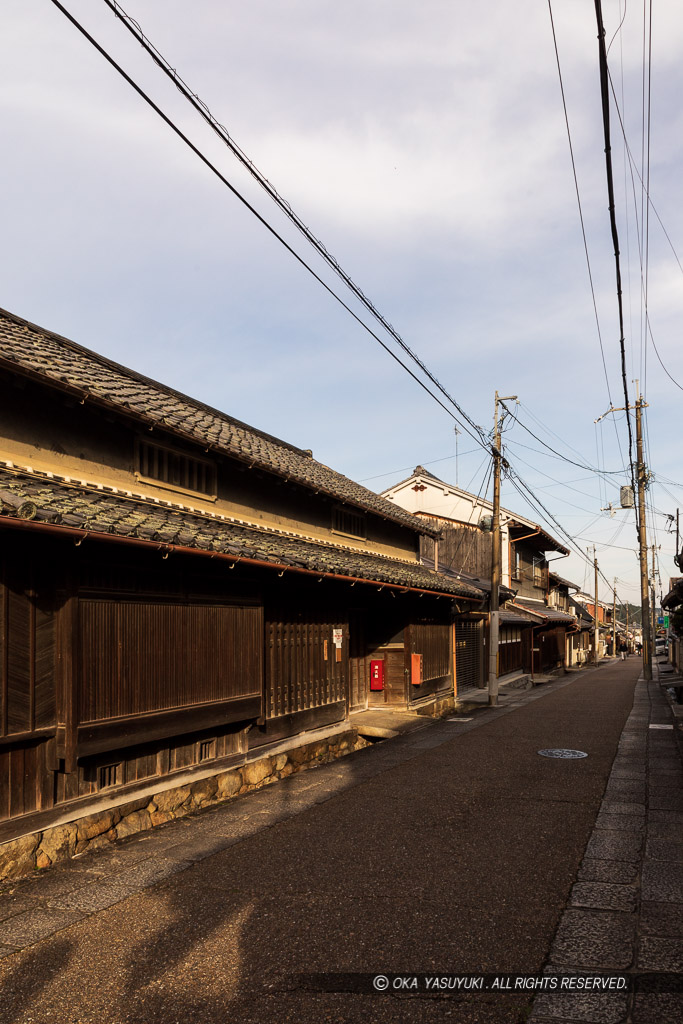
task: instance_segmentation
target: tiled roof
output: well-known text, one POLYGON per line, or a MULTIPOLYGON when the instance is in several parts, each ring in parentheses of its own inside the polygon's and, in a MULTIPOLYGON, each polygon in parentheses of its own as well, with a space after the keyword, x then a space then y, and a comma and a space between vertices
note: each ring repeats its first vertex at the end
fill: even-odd
POLYGON ((552 622, 572 624, 575 620, 575 616, 573 614, 561 611, 544 604, 533 602, 527 602, 522 599, 517 598, 515 602, 515 606, 536 615, 541 615, 552 622))
POLYGON ((479 589, 466 583, 445 578, 421 565, 361 552, 346 547, 321 543, 278 531, 249 527, 220 516, 179 510, 168 504, 126 496, 112 488, 94 488, 43 474, 17 473, 0 469, 0 519, 23 519, 33 524, 75 529, 90 534, 147 542, 155 546, 175 546, 219 553, 241 559, 270 563, 276 568, 288 568, 406 587, 480 601, 484 595, 479 589))
POLYGON ((118 410, 232 456, 242 461, 371 512, 425 534, 436 536, 439 532, 400 507, 312 458, 310 453, 269 435, 57 335, 0 309, 0 363, 57 386, 66 387, 88 395, 89 400, 118 410))
MULTIPOLYGON (((459 494, 473 501, 476 507, 483 509, 492 509, 492 503, 463 489, 456 485, 450 484, 428 471, 423 466, 418 465, 411 476, 384 490, 383 494, 388 494, 395 491, 416 479, 428 479, 439 485, 459 494)), ((557 542, 550 534, 537 524, 514 513, 507 509, 501 507, 501 515, 509 517, 506 524, 512 529, 534 530, 539 540, 546 540, 547 546, 541 550, 556 550, 561 552, 566 556, 570 554, 569 550, 557 542)), ((439 513, 420 512, 419 515, 437 519, 444 519, 459 523, 461 522, 439 513)), ((477 526, 469 522, 465 525, 477 526)))
MULTIPOLYGON (((438 570, 439 574, 455 579, 461 580, 471 584, 484 592, 489 596, 491 592, 491 580, 479 577, 467 572, 461 571, 456 569, 451 566, 440 563, 438 570)), ((499 587, 499 593, 500 599, 504 601, 511 598, 515 592, 509 587, 501 583, 499 587)), ((421 562, 432 571, 434 568, 434 559, 426 556, 422 556, 421 562)))
POLYGON ((557 574, 551 571, 549 574, 551 580, 558 584, 566 586, 577 591, 581 589, 579 586, 563 578, 557 574))
POLYGON ((500 608, 500 624, 513 626, 534 625, 538 624, 537 619, 525 614, 522 612, 518 612, 508 608, 500 608))

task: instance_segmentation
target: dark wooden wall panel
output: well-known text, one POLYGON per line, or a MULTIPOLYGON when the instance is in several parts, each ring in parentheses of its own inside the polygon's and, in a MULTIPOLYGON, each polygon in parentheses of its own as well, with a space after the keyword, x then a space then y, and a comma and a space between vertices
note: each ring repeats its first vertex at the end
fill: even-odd
POLYGON ((55 724, 54 669, 54 613, 50 603, 42 602, 30 588, 30 566, 21 574, 15 565, 10 571, 3 565, 0 572, 0 607, 0 737, 29 733, 37 729, 45 729, 55 724))
POLYGON ((27 732, 32 729, 31 713, 32 709, 32 608, 27 595, 10 590, 8 594, 7 621, 7 734, 27 732))
MULTIPOLYGON (((491 533, 485 532, 477 525, 449 526, 450 521, 434 517, 426 517, 430 523, 441 527, 442 535, 439 541, 439 565, 480 576, 489 577, 491 568, 492 538, 491 533)), ((434 539, 426 537, 420 537, 420 554, 430 559, 434 560, 434 539)))
POLYGON ((37 729, 51 726, 55 721, 55 697, 54 668, 55 646, 54 616, 52 612, 36 606, 35 615, 35 668, 34 691, 35 725, 37 729))
POLYGON ((266 717, 271 718, 292 714, 345 700, 348 671, 348 624, 321 617, 316 622, 314 612, 306 616, 307 621, 290 621, 282 614, 269 615, 266 630, 267 655, 266 660, 266 717), (341 660, 338 661, 333 639, 333 628, 342 629, 341 660))
POLYGON ((80 606, 81 669, 80 675, 79 721, 88 722, 260 694, 262 674, 262 611, 256 606, 204 605, 81 599, 80 606))
POLYGON ((424 683, 434 679, 439 679, 450 674, 450 625, 443 623, 417 623, 410 626, 409 631, 411 653, 422 654, 422 675, 424 683))
POLYGON ((27 814, 39 808, 39 792, 38 751, 41 744, 19 745, 0 750, 0 820, 27 814))

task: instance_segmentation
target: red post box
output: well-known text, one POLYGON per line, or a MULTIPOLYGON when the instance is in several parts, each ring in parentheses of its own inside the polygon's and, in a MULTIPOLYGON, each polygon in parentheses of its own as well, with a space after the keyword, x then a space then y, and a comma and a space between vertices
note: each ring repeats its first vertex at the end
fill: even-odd
POLYGON ((370 691, 382 691, 384 688, 384 660, 372 660, 370 663, 370 691))

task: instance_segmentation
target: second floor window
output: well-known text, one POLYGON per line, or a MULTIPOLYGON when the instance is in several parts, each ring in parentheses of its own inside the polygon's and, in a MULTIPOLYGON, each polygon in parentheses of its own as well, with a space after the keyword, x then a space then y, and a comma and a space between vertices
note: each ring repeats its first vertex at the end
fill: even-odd
POLYGON ((361 539, 367 539, 366 519, 363 513, 354 511, 341 507, 334 507, 332 510, 332 531, 361 539))
POLYGON ((138 471, 141 477, 156 481, 168 487, 212 496, 216 495, 216 466, 207 460, 202 459, 152 443, 140 440, 137 447, 138 471))

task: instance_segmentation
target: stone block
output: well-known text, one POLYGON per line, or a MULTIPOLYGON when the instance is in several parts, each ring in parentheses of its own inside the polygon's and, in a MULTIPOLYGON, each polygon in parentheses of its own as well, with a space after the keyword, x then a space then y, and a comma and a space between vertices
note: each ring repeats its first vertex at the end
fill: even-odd
POLYGON ((290 762, 297 765, 301 765, 310 759, 309 749, 309 745, 304 745, 288 751, 288 757, 290 762))
POLYGON ((663 937, 675 938, 683 940, 683 907, 676 903, 662 903, 642 901, 640 915, 640 929, 642 934, 663 937))
POLYGON ((121 818, 123 818, 135 812, 146 808, 150 801, 150 797, 144 797, 126 803, 118 808, 121 818))
POLYGON ((191 790, 189 786, 184 786, 154 794, 154 802, 158 811, 168 812, 171 811, 176 811, 191 799, 191 790))
POLYGON ((636 864, 624 862, 603 860, 591 858, 585 858, 579 868, 578 879, 582 881, 604 882, 614 884, 629 884, 635 882, 637 876, 638 868, 636 864))
POLYGON ((149 813, 145 810, 139 809, 123 818, 116 828, 117 836, 119 839, 145 830, 151 828, 151 818, 149 813))
POLYGON ((678 938, 643 936, 640 943, 637 966, 644 971, 670 972, 680 974, 683 970, 683 939, 678 938))
POLYGON ((636 863, 639 859, 644 837, 636 833, 630 832, 620 832, 596 828, 593 833, 586 848, 586 856, 590 858, 631 862, 636 863))
POLYGON ((48 858, 51 864, 71 857, 75 851, 77 840, 77 825, 73 822, 48 829, 44 832, 40 843, 39 852, 48 858))
POLYGON ((642 877, 642 899, 651 902, 669 902, 683 904, 683 863, 677 861, 655 860, 646 860, 643 866, 642 877))
POLYGON ((117 837, 117 830, 114 828, 108 832, 99 836, 94 837, 87 845, 88 851, 94 851, 110 847, 111 843, 115 841, 117 837))
POLYGON ((244 785, 249 786, 255 786, 261 783, 265 779, 273 773, 273 762, 271 757, 264 757, 257 761, 248 764, 242 767, 241 772, 244 785))
POLYGON ((617 912, 572 909, 564 912, 551 951, 551 963, 555 965, 566 965, 583 969, 620 970, 628 968, 632 964, 635 926, 635 915, 617 912))
POLYGON ((214 801, 216 797, 218 787, 218 783, 216 777, 210 777, 198 781, 191 786, 192 802, 195 807, 202 807, 214 801))
POLYGON ((630 913, 636 909, 636 893, 635 886, 596 881, 581 881, 574 884, 571 893, 570 901, 572 906, 606 910, 624 911, 630 913))
POLYGON ((148 812, 150 815, 151 826, 155 827, 174 819, 175 816, 173 812, 169 811, 163 811, 153 810, 148 812))
POLYGON ((274 757, 273 762, 273 767, 274 771, 279 772, 284 768, 287 763, 287 754, 281 754, 274 757))
POLYGON ((237 794, 242 784, 242 777, 238 770, 225 772, 217 777, 217 795, 219 799, 223 800, 231 798, 237 794))
POLYGON ((89 815, 80 819, 76 822, 78 842, 88 841, 110 830, 114 824, 114 814, 110 811, 97 814, 89 815))

